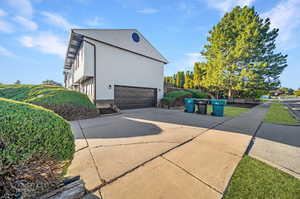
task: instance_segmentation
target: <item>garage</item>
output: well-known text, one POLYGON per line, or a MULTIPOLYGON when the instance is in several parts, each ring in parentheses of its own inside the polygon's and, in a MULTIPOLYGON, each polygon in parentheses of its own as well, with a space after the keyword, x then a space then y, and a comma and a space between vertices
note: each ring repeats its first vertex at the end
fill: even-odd
POLYGON ((135 87, 116 85, 114 87, 114 96, 115 102, 114 102, 121 110, 128 109, 143 108, 152 107, 156 106, 157 96, 157 89, 155 88, 135 87))

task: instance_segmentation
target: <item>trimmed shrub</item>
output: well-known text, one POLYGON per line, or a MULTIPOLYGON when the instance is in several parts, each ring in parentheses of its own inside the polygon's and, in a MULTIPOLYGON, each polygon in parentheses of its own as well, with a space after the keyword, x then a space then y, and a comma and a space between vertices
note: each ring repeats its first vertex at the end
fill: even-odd
POLYGON ((79 92, 66 89, 58 86, 52 85, 0 85, 0 97, 26 102, 39 105, 54 111, 66 119, 71 120, 79 119, 83 119, 97 116, 98 114, 96 107, 89 99, 86 95, 79 92))
POLYGON ((184 105, 184 98, 189 98, 193 97, 194 98, 198 98, 202 99, 205 98, 209 98, 209 95, 205 93, 199 92, 201 91, 189 90, 181 90, 177 91, 171 91, 166 93, 161 102, 162 102, 163 105, 174 106, 180 106, 184 105))
POLYGON ((188 98, 193 96, 192 95, 190 92, 184 91, 173 91, 166 93, 162 100, 162 104, 164 105, 171 106, 180 106, 184 104, 184 98, 188 98))
MULTIPOLYGON (((17 177, 15 173, 17 169, 19 173, 25 173, 35 168, 26 167, 31 161, 46 162, 52 162, 51 165, 62 165, 62 167, 72 159, 75 148, 73 135, 69 123, 53 112, 44 108, 34 105, 7 99, 0 98, 0 177, 0 181, 4 179, 5 183, 13 184, 15 186, 13 181, 17 177), (23 172, 22 168, 26 168, 23 172)), ((7 184, 0 184, 0 196, 2 191, 6 189, 7 184)), ((44 165, 36 165, 37 168, 43 168, 44 165)), ((31 182, 35 177, 34 175, 30 177, 31 182)))
POLYGON ((206 93, 204 93, 199 91, 192 90, 188 91, 191 93, 193 98, 206 99, 210 98, 208 97, 210 96, 206 93))

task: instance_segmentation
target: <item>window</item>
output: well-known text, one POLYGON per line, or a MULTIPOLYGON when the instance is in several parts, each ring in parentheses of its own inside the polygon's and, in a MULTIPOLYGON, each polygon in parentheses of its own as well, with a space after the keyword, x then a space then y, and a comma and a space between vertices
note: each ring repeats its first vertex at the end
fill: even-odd
POLYGON ((134 32, 133 34, 132 32, 132 37, 133 41, 138 42, 140 41, 140 38, 138 34, 134 32))

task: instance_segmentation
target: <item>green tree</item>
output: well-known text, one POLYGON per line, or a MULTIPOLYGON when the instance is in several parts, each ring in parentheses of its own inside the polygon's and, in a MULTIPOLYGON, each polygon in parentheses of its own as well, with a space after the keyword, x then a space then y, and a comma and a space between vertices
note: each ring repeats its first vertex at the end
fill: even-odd
POLYGON ((189 71, 188 70, 185 74, 185 77, 184 88, 193 88, 194 87, 193 78, 193 73, 189 71))
POLYGON ((280 85, 279 76, 287 65, 287 55, 275 52, 275 40, 278 35, 278 29, 270 29, 270 19, 263 20, 254 9, 246 6, 242 8, 237 6, 230 12, 225 14, 221 20, 209 33, 208 44, 204 46, 204 50, 200 53, 206 58, 206 73, 204 81, 207 87, 213 87, 223 91, 227 91, 229 99, 233 95, 233 91, 238 91, 251 92, 259 90, 272 90, 280 85))
POLYGON ((300 96, 300 87, 298 90, 294 91, 294 95, 299 96, 300 96))
POLYGON ((13 84, 21 84, 21 82, 22 81, 18 80, 13 84))
POLYGON ((62 84, 53 80, 44 80, 42 83, 42 84, 51 85, 61 86, 62 88, 62 84))
POLYGON ((177 71, 176 78, 176 87, 181 88, 183 88, 185 80, 185 75, 183 71, 179 71, 178 73, 177 71))
POLYGON ((205 65, 205 63, 197 62, 195 62, 194 67, 193 83, 195 88, 201 88, 199 87, 204 86, 204 84, 203 80, 206 74, 205 65))

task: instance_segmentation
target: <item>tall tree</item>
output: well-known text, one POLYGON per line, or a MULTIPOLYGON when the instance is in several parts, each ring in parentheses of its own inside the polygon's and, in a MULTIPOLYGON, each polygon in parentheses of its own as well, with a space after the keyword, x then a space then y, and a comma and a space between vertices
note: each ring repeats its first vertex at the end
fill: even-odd
POLYGON ((45 80, 41 83, 44 84, 50 85, 61 86, 62 88, 62 84, 53 80, 45 80))
POLYGON ((195 62, 194 67, 193 83, 195 88, 200 88, 200 87, 205 85, 202 84, 204 84, 203 80, 206 74, 205 65, 205 63, 197 62, 195 62))
POLYGON ((21 82, 22 81, 18 80, 13 84, 21 84, 21 82))
POLYGON ((242 8, 237 6, 230 12, 225 14, 221 20, 209 33, 208 44, 204 46, 204 51, 200 52, 207 59, 205 82, 206 86, 211 87, 216 87, 221 90, 228 91, 228 97, 231 98, 234 90, 249 92, 260 90, 270 90, 280 85, 279 76, 287 65, 287 55, 275 52, 275 40, 278 35, 278 29, 270 29, 270 20, 261 18, 255 10, 246 6, 242 8))
POLYGON ((183 88, 185 80, 185 76, 183 71, 179 71, 178 73, 177 71, 176 78, 176 87, 181 88, 183 88))
POLYGON ((188 70, 185 74, 185 77, 184 88, 193 88, 194 87, 193 80, 193 73, 189 71, 188 70))

